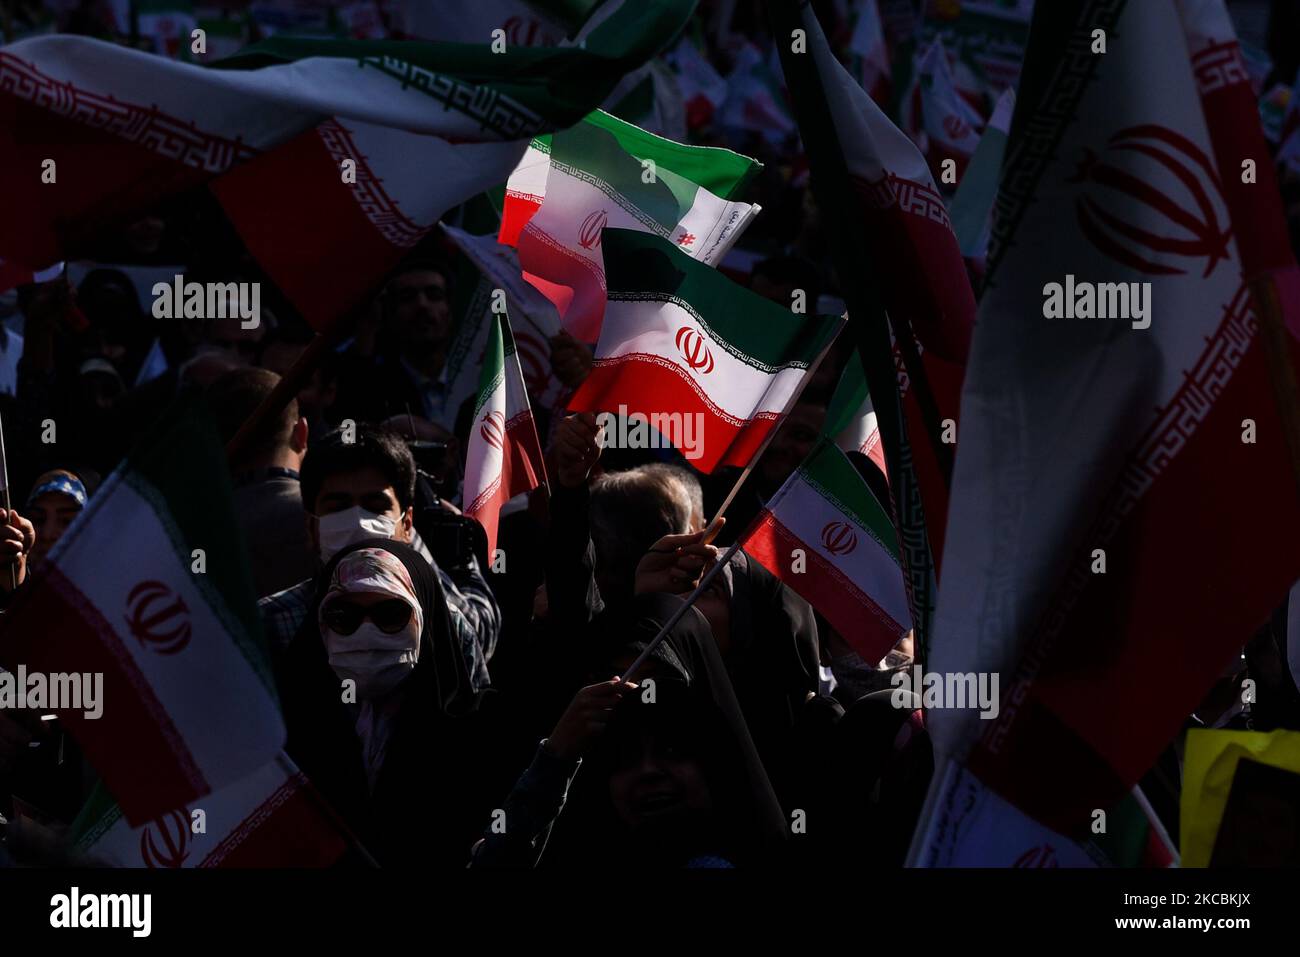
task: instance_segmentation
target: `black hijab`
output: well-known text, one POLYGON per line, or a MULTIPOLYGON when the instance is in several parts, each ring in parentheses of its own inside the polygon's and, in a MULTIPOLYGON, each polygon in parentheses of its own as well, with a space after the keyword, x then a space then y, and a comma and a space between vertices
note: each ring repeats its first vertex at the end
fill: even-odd
MULTIPOLYGON (((625 696, 599 743, 586 758, 552 836, 542 866, 585 866, 600 861, 609 866, 612 858, 631 867, 687 865, 688 861, 713 858, 744 867, 772 863, 782 858, 789 829, 756 750, 707 620, 691 607, 632 678, 643 691, 625 696), (634 835, 618 820, 608 786, 624 749, 646 731, 684 745, 703 768, 713 808, 707 819, 665 834, 634 835), (655 680, 654 702, 644 701, 647 677, 655 680)), ((628 665, 649 643, 683 602, 678 596, 653 594, 637 596, 611 628, 607 646, 620 649, 608 666, 612 673, 628 665)))

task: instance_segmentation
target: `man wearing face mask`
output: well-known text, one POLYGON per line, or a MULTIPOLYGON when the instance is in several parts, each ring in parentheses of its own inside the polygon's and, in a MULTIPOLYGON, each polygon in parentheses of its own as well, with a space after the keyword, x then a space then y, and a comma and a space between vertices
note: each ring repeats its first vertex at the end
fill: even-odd
MULTIPOLYGON (((309 538, 322 566, 344 547, 364 539, 381 538, 411 543, 414 537, 415 464, 408 446, 396 435, 371 426, 358 425, 353 436, 339 428, 309 447, 302 465, 300 480, 309 538)), ((474 689, 483 690, 490 682, 487 665, 494 651, 500 628, 500 610, 472 553, 439 554, 433 567, 446 595, 453 634, 463 654, 474 689)), ((314 581, 310 578, 259 601, 265 629, 274 655, 282 653, 302 626, 312 603, 314 581)))

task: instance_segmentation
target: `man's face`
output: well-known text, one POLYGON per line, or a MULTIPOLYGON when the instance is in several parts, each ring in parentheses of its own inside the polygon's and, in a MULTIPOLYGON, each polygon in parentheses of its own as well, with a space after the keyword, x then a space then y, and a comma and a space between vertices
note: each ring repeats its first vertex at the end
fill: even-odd
POLYGON ((389 290, 393 302, 395 330, 402 349, 416 355, 429 353, 443 346, 451 335, 451 315, 445 276, 431 269, 406 272, 393 280, 389 290))
MULTIPOLYGON (((388 518, 396 523, 395 540, 411 541, 412 511, 409 507, 403 510, 399 503, 394 487, 377 468, 367 468, 325 476, 313 504, 313 513, 317 518, 356 507, 388 518)), ((314 548, 319 546, 319 534, 316 522, 309 522, 314 548)))
POLYGON ((759 463, 758 469, 762 477, 772 486, 779 486, 806 458, 817 441, 825 424, 826 408, 821 405, 798 402, 777 431, 759 463))
POLYGON ((49 551, 75 519, 81 510, 81 506, 73 499, 59 492, 46 492, 36 498, 25 511, 26 516, 34 525, 36 540, 29 555, 33 568, 42 563, 49 551))

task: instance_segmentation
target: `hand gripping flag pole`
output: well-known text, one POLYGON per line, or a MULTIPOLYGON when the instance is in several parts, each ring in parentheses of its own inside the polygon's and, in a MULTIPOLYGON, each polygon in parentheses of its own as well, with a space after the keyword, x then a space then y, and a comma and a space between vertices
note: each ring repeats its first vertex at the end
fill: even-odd
MULTIPOLYGON (((776 424, 769 431, 710 522, 703 543, 708 545, 721 529, 720 519, 764 453, 779 427, 796 403, 834 342, 833 337, 813 361, 798 386, 793 392, 776 424)), ((696 587, 622 676, 625 681, 646 661, 666 636, 705 591, 721 568, 725 567, 739 549, 744 539, 742 534, 705 573, 696 587)))
MULTIPOLYGON (((3 499, 3 504, 6 514, 6 524, 12 524, 10 518, 11 504, 4 441, 2 421, 0 423, 0 483, 2 483, 3 499)), ((9 567, 9 573, 11 581, 11 590, 17 590, 16 564, 9 567)))

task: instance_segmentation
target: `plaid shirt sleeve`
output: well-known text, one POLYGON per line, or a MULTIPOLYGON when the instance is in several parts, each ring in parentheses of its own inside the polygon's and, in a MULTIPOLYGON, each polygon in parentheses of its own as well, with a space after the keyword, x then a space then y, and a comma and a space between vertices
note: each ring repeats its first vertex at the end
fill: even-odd
POLYGON ((273 651, 278 654, 286 650, 306 618, 312 595, 312 579, 307 579, 299 584, 261 599, 258 603, 267 640, 273 651))
POLYGON ((494 651, 500 629, 500 610, 479 568, 477 561, 471 557, 468 563, 449 572, 439 566, 437 570, 446 596, 453 628, 469 668, 473 688, 478 692, 490 686, 488 663, 494 651))

